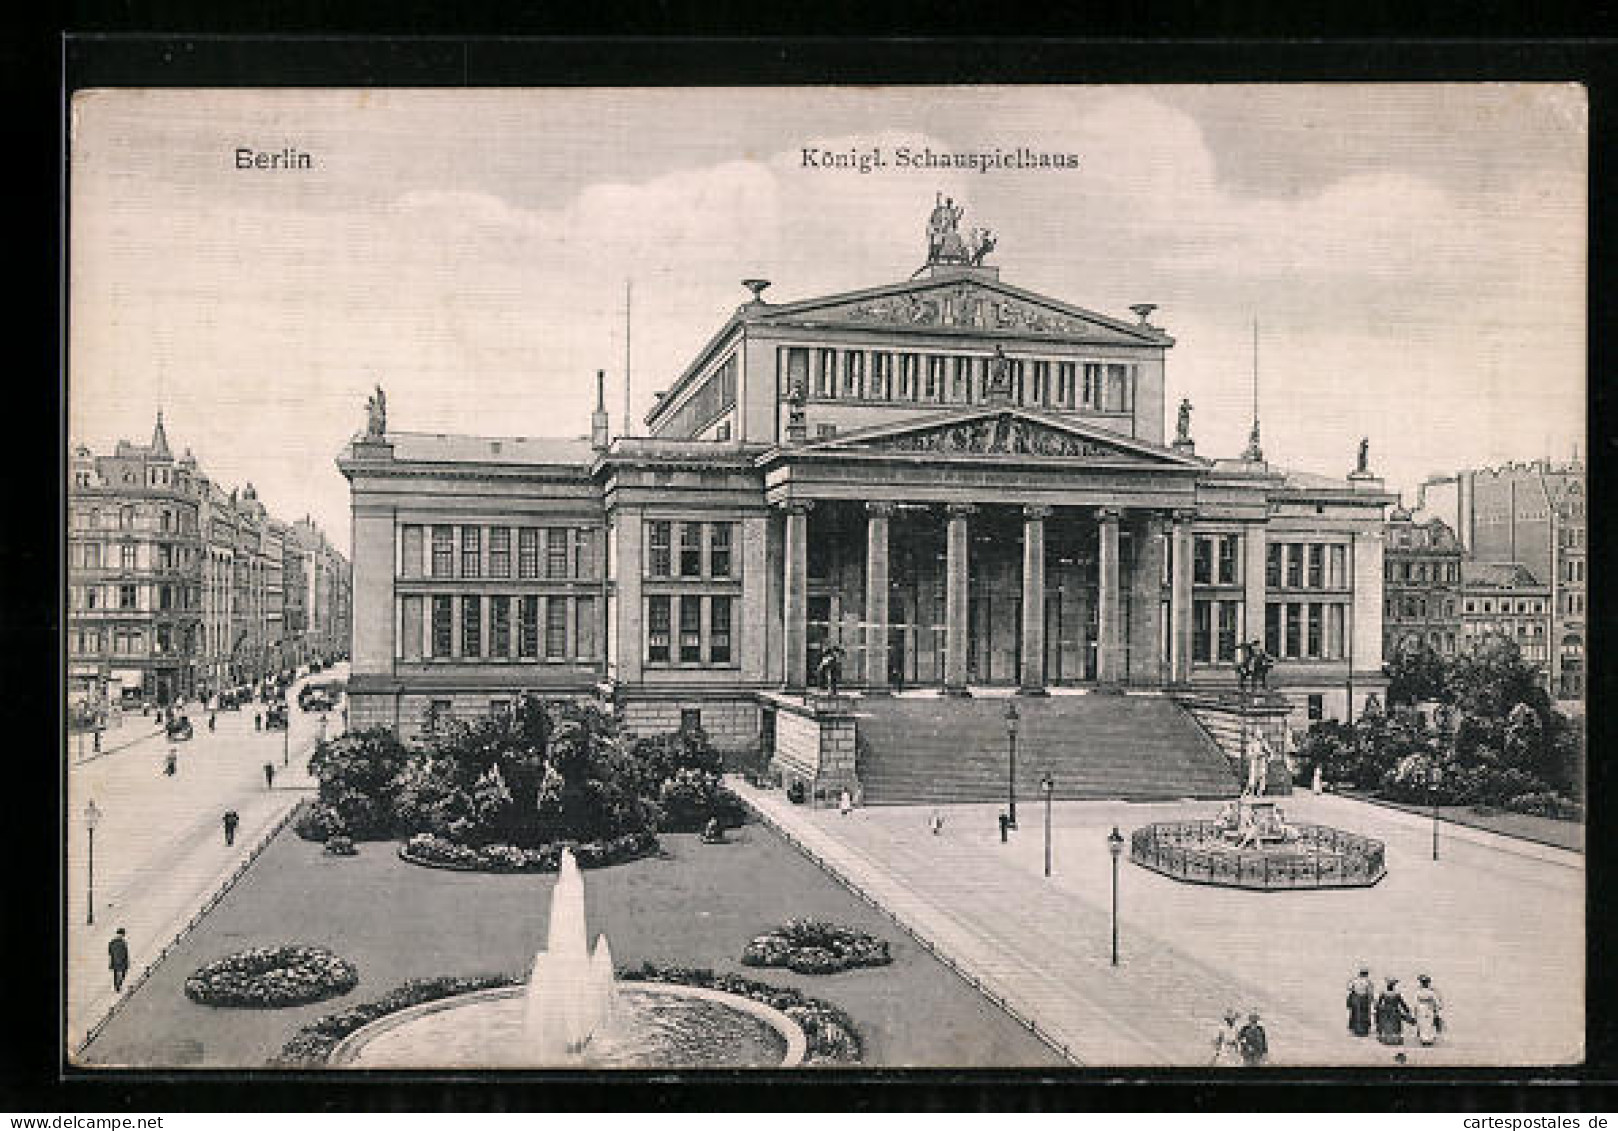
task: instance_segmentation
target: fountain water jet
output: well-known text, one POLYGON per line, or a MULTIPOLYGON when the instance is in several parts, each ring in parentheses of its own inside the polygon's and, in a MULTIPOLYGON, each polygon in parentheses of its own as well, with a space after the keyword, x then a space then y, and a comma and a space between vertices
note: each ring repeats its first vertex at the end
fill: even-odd
POLYGON ((616 989, 610 948, 604 934, 598 935, 593 951, 588 946, 582 876, 571 850, 563 849, 558 880, 551 897, 546 949, 535 956, 527 991, 523 1032, 527 1047, 544 1064, 580 1058, 594 1036, 610 1025, 616 989))

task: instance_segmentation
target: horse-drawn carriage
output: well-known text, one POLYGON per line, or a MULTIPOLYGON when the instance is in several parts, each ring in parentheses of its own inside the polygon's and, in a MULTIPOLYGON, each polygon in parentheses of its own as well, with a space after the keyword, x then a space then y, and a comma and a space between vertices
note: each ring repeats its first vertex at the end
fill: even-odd
POLYGON ((192 724, 188 717, 181 715, 169 718, 165 726, 167 738, 171 741, 183 741, 190 740, 193 736, 193 729, 192 724))
POLYGON ((290 726, 287 705, 283 702, 271 704, 265 714, 265 729, 269 730, 280 729, 285 730, 290 726))

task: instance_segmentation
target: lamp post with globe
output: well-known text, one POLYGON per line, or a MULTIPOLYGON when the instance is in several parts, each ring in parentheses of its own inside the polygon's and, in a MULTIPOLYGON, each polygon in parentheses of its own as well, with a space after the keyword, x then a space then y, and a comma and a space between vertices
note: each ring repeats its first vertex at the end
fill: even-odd
POLYGON ((1439 861, 1439 786, 1442 774, 1441 760, 1451 743, 1453 734, 1453 708, 1447 704, 1439 704, 1434 713, 1437 731, 1434 747, 1429 760, 1428 787, 1432 813, 1432 860, 1439 861))
POLYGON ((1008 793, 1008 828, 1017 829, 1017 816, 1015 786, 1016 760, 1018 727, 1020 715, 1014 702, 1008 702, 1004 717, 1006 722, 1008 741, 1008 779, 1007 783, 1008 793))
POLYGON ((1047 878, 1051 875, 1052 852, 1051 833, 1052 800, 1054 789, 1054 782, 1051 776, 1047 771, 1042 777, 1040 784, 1045 801, 1044 874, 1047 878))
POLYGON ((94 835, 103 815, 92 797, 87 804, 83 813, 88 842, 87 865, 87 910, 86 925, 94 925, 94 835))
POLYGON ((1112 870, 1111 965, 1118 966, 1118 866, 1124 843, 1124 839, 1116 825, 1106 839, 1111 858, 1112 870))

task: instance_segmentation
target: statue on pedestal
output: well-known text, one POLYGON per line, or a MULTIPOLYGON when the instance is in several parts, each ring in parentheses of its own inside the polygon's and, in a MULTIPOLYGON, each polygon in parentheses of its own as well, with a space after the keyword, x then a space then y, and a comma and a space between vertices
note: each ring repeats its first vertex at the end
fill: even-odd
POLYGON ((1368 467, 1368 437, 1362 437, 1359 443, 1357 458, 1356 474, 1369 474, 1368 467))
POLYGON ((1191 433, 1191 421, 1192 405, 1188 398, 1183 398, 1178 409, 1177 427, 1175 444, 1188 444, 1192 442, 1191 433))
POLYGON ((364 436, 365 440, 381 440, 385 438, 386 430, 386 396, 379 383, 367 403, 367 424, 364 436))

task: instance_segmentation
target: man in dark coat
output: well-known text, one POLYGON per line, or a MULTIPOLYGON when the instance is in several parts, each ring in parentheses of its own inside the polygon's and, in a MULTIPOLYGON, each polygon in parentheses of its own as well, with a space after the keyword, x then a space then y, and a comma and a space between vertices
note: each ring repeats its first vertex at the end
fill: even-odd
POLYGON ((263 770, 267 789, 272 789, 275 773, 275 768, 272 763, 266 762, 263 766, 263 770))
POLYGON ((226 846, 233 846, 234 838, 239 822, 239 815, 234 809, 227 809, 223 815, 222 819, 225 842, 226 846))
POLYGON ((1348 1013, 1348 1029, 1358 1037, 1366 1037, 1370 1031, 1373 1000, 1375 995, 1374 986, 1369 977, 1368 967, 1361 967, 1357 976, 1348 985, 1346 1004, 1348 1013))
POLYGON ((1385 1045, 1402 1045, 1404 1041, 1402 1030, 1405 1024, 1415 1024, 1415 1017, 1409 1006, 1397 988, 1397 979, 1389 977, 1386 982, 1386 988, 1377 998, 1374 1009, 1376 1027, 1378 1040, 1385 1045))
POLYGON ((130 962, 125 928, 119 927, 108 945, 109 965, 112 975, 115 992, 120 992, 126 977, 130 962))
POLYGON ((1255 1011, 1250 1013, 1248 1021, 1237 1033, 1237 1043, 1245 1066, 1254 1067, 1264 1064, 1268 1057, 1267 1036, 1260 1022, 1260 1015, 1255 1011))

